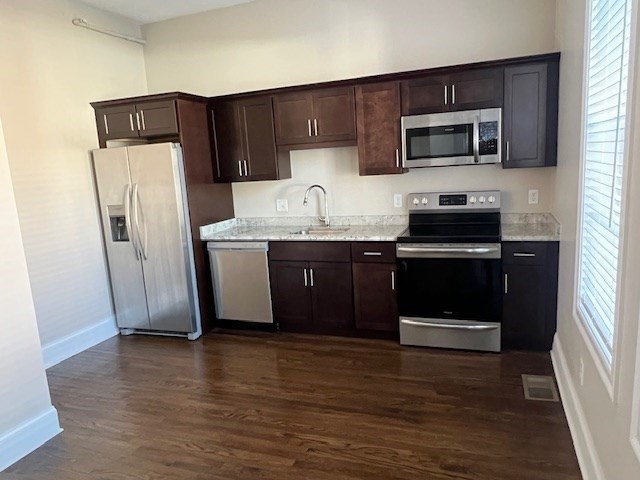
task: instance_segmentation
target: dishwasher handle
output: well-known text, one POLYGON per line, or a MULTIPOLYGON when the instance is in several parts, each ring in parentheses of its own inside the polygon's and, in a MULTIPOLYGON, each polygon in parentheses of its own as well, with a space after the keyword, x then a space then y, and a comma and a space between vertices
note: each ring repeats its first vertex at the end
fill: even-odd
POLYGON ((234 241, 230 241, 228 242, 208 242, 207 247, 208 251, 226 250, 239 251, 253 251, 268 252, 268 242, 256 242, 234 241))

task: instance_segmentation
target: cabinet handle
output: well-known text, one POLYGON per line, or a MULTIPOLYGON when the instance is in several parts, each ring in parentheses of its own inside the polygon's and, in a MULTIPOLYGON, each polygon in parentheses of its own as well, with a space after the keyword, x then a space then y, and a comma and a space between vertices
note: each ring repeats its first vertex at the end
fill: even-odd
POLYGON ((534 253, 521 253, 517 252, 512 254, 515 257, 536 257, 536 254, 534 253))
POLYGON ((391 287, 392 291, 395 291, 396 288, 395 283, 395 271, 392 271, 391 274, 391 287))
POLYGON ((142 123, 142 129, 145 130, 146 130, 145 118, 144 114, 144 110, 140 110, 140 114, 142 123))
POLYGON ((506 141, 506 161, 508 162, 510 159, 510 142, 508 141, 506 141))
POLYGON ((239 176, 243 177, 242 163, 239 159, 238 164, 239 172, 239 176))
POLYGON ((303 270, 304 274, 304 286, 307 287, 308 285, 308 277, 307 270, 306 268, 303 270))
POLYGON ((451 86, 452 90, 452 105, 455 105, 456 101, 456 88, 455 84, 451 86))
POLYGON ((314 287, 314 273, 313 269, 309 269, 310 275, 310 286, 313 287, 314 287))
POLYGON ((243 160, 244 166, 244 175, 247 176, 248 176, 248 164, 247 160, 243 160))
POLYGON ((399 168, 400 166, 399 149, 396 149, 395 152, 396 168, 399 168))
POLYGON ((446 84, 444 87, 444 104, 447 105, 448 105, 448 87, 446 84))
POLYGON ((312 128, 311 121, 309 118, 308 123, 308 136, 310 137, 314 136, 312 134, 312 128))
POLYGON ((366 256, 380 256, 383 254, 380 252, 363 252, 363 255, 366 256))
POLYGON ((318 136, 318 123, 317 119, 314 119, 314 126, 315 136, 318 136))
MULTIPOLYGON (((107 117, 105 113, 103 116, 105 131, 108 136, 109 132, 107 117)), ((131 113, 130 115, 130 120, 131 118, 131 113)), ((132 129, 133 131, 133 128, 132 129)))
POLYGON ((136 121, 138 130, 142 129, 141 128, 139 113, 137 111, 136 114, 136 121))
POLYGON ((508 294, 508 273, 505 273, 504 276, 504 293, 507 294, 508 294))

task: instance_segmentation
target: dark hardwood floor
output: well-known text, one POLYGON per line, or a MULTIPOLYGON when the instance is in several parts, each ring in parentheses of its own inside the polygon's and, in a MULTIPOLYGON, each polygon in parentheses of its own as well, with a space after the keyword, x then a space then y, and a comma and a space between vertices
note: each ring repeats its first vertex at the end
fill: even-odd
POLYGON ((173 338, 135 337, 115 338, 48 370, 52 397, 65 432, 0 475, 3 480, 75 480, 79 479, 132 480, 248 479, 273 480, 439 479, 498 480, 569 480, 581 478, 561 404, 524 400, 520 374, 552 374, 549 355, 533 353, 476 354, 401 347, 394 342, 285 334, 241 333, 212 334, 195 343, 173 338))

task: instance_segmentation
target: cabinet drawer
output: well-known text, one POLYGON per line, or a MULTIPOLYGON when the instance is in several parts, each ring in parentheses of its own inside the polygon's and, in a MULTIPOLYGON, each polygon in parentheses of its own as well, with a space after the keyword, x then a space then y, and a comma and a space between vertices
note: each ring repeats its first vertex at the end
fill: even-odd
POLYGON ((351 255, 350 244, 347 242, 332 242, 312 241, 306 242, 292 241, 286 242, 269 242, 269 257, 271 260, 332 262, 351 262, 351 255))
POLYGON ((531 265, 543 265, 547 262, 548 248, 550 244, 556 242, 504 242, 502 245, 502 259, 504 264, 531 265))
POLYGON ((351 244, 352 261, 358 263, 396 263, 395 243, 377 242, 358 242, 351 244))

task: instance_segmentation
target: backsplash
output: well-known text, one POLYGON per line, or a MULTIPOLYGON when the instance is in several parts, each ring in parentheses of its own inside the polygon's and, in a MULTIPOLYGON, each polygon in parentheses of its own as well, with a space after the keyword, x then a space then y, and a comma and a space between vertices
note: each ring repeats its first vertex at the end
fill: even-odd
POLYGON ((433 191, 480 190, 498 189, 502 191, 502 212, 507 213, 548 212, 552 210, 556 168, 540 168, 503 170, 500 165, 483 165, 431 168, 413 170, 403 175, 359 176, 357 147, 295 151, 291 153, 292 178, 287 180, 239 183, 233 183, 234 204, 236 217, 312 216, 320 214, 324 204, 320 193, 316 190, 311 194, 308 208, 302 205, 305 189, 316 182, 327 189, 331 215, 407 215, 406 194, 414 192, 433 191), (537 189, 539 193, 539 204, 528 205, 528 189, 537 189), (289 212, 276 212, 276 199, 287 199, 289 212), (403 194, 403 208, 394 207, 393 194, 403 194))

